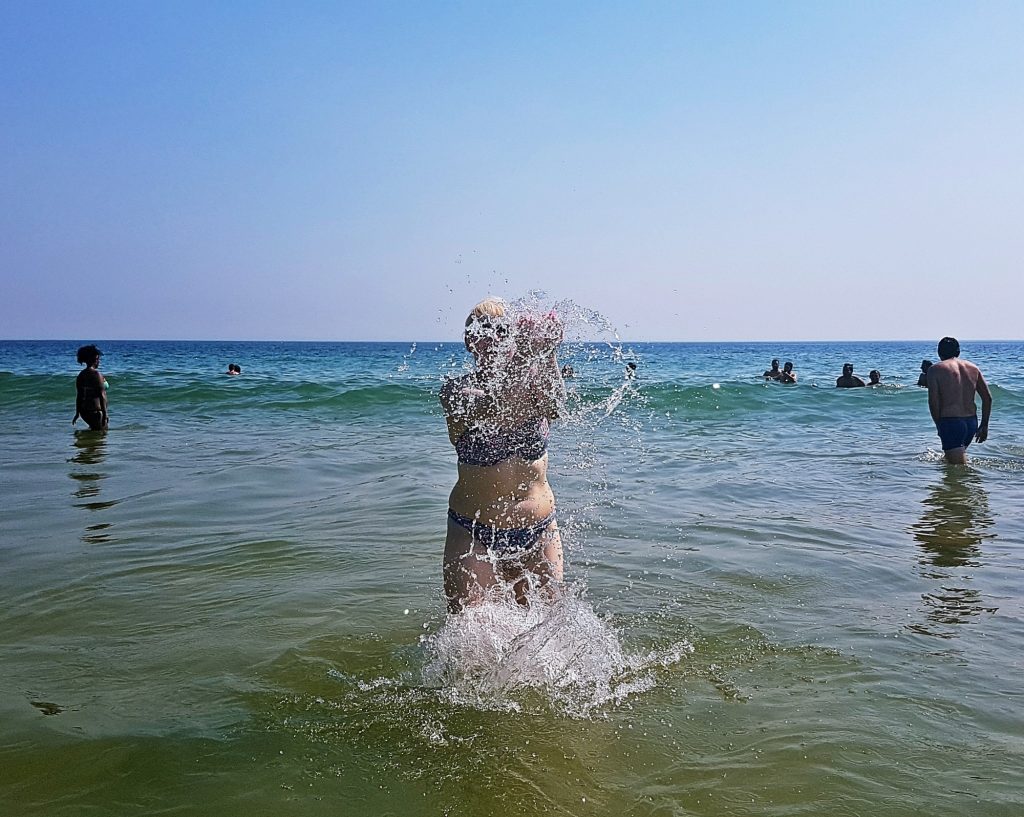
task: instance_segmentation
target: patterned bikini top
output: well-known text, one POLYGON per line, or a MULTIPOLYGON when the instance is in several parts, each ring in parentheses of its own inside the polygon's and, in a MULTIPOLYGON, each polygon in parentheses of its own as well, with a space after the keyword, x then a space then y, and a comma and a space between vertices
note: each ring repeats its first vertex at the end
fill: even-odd
POLYGON ((549 425, 546 418, 540 418, 513 429, 495 429, 476 426, 466 430, 460 437, 455 445, 459 464, 482 466, 492 466, 515 457, 529 462, 539 459, 546 453, 548 444, 549 425))

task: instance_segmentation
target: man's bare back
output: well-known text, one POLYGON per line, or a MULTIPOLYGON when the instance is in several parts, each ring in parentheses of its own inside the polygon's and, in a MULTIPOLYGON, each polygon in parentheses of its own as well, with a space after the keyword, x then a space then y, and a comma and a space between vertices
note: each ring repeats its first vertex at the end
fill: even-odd
POLYGON ((987 392, 987 386, 979 368, 971 362, 954 358, 931 365, 926 376, 930 397, 933 390, 938 394, 939 417, 962 417, 976 415, 977 411, 974 395, 983 389, 987 392))

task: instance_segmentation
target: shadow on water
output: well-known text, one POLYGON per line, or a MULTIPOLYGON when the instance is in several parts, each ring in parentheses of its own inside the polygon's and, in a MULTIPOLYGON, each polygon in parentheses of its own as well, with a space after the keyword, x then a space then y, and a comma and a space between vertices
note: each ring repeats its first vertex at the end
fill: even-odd
MULTIPOLYGON (((105 431, 76 431, 73 444, 77 451, 68 461, 71 466, 69 477, 78 485, 71 495, 77 500, 76 506, 91 511, 100 511, 117 504, 117 500, 105 501, 98 499, 101 491, 102 482, 108 475, 102 468, 106 455, 107 435, 105 431)), ((110 538, 105 532, 111 524, 101 522, 88 525, 81 539, 87 543, 93 544, 107 542, 110 538)))
POLYGON ((910 529, 921 550, 920 561, 922 575, 928 579, 942 582, 936 590, 922 595, 925 621, 910 627, 915 632, 951 639, 959 634, 954 626, 969 623, 982 613, 994 613, 997 608, 985 606, 979 591, 971 587, 955 586, 966 584, 971 578, 958 570, 982 567, 982 542, 994 538, 994 521, 980 474, 971 467, 943 467, 942 476, 922 501, 923 511, 920 519, 910 529))

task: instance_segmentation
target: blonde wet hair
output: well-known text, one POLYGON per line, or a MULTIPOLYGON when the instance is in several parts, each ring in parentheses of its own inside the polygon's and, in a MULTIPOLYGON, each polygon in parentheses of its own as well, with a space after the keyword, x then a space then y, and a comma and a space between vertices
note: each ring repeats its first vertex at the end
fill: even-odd
POLYGON ((499 298, 491 296, 476 304, 472 309, 466 321, 467 326, 476 318, 488 317, 489 318, 500 318, 505 316, 506 310, 505 303, 499 298))
POLYGON ((506 313, 506 306, 503 300, 496 297, 490 296, 474 306, 467 317, 465 325, 464 343, 467 349, 472 351, 470 332, 470 328, 475 321, 498 321, 504 318, 506 313))

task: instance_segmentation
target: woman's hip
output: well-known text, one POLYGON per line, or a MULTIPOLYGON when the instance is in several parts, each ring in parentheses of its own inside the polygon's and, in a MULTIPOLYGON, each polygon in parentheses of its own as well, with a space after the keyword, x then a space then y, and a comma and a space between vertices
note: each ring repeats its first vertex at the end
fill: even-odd
POLYGON ((448 512, 448 538, 467 539, 474 545, 481 545, 490 553, 499 557, 516 557, 524 555, 542 547, 546 539, 557 533, 556 511, 552 507, 547 515, 540 519, 533 519, 514 527, 498 526, 482 523, 477 516, 466 516, 451 508, 448 512))

